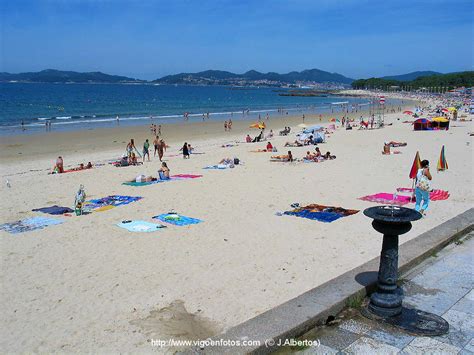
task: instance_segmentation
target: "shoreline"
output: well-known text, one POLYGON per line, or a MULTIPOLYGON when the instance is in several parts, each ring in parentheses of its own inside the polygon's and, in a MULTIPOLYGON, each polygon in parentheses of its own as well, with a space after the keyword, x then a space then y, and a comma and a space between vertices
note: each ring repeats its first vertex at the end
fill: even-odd
MULTIPOLYGON (((3 136, 0 142, 0 159, 5 163, 11 163, 19 160, 29 160, 49 156, 52 163, 57 155, 73 154, 76 165, 85 160, 90 161, 88 157, 75 157, 84 154, 97 152, 98 149, 105 152, 110 152, 119 150, 123 152, 129 139, 133 137, 139 149, 147 137, 152 144, 153 138, 150 128, 152 121, 147 125, 141 125, 110 127, 102 127, 85 130, 40 132, 32 134, 22 134, 3 136)), ((211 119, 204 122, 181 122, 162 124, 162 138, 174 149, 179 149, 185 140, 197 148, 204 146, 209 139, 221 139, 223 143, 229 142, 244 141, 246 134, 258 134, 258 130, 249 128, 250 124, 257 121, 246 118, 236 117, 233 120, 233 130, 225 132, 223 128, 224 121, 211 119)), ((277 114, 268 120, 261 118, 267 126, 266 132, 272 129, 275 135, 286 126, 292 127, 292 132, 301 129, 296 126, 303 123, 302 114, 296 115, 277 114)), ((305 113, 304 123, 308 125, 327 124, 330 118, 334 117, 339 119, 344 115, 356 120, 362 115, 366 120, 370 111, 364 107, 364 109, 351 113, 336 112, 332 113, 305 113)), ((401 106, 403 112, 405 108, 414 106, 417 101, 410 101, 401 106)), ((111 158, 118 158, 122 153, 118 154, 111 158)))

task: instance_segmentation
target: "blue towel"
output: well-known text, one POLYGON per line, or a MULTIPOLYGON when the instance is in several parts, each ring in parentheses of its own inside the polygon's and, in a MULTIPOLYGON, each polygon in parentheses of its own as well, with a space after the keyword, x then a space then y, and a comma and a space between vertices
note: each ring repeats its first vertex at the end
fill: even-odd
POLYGON ((26 232, 44 228, 51 225, 55 225, 63 223, 63 220, 43 217, 34 217, 11 223, 7 223, 0 225, 0 230, 3 230, 9 233, 14 234, 26 232))
POLYGON ((171 214, 167 213, 168 214, 162 214, 152 217, 154 219, 159 219, 160 221, 179 226, 184 226, 192 224, 197 224, 202 222, 202 220, 197 219, 180 215, 175 214, 171 214), (170 216, 174 216, 176 215, 179 217, 177 218, 170 218, 170 216))
POLYGON ((334 221, 342 217, 344 217, 344 215, 338 213, 332 212, 313 212, 306 210, 301 210, 303 211, 296 212, 290 211, 284 212, 284 214, 289 215, 297 216, 298 217, 307 218, 312 220, 316 220, 322 222, 329 223, 334 221))
POLYGON ((54 215, 60 215, 65 213, 69 213, 73 212, 73 209, 67 207, 63 207, 55 205, 54 206, 35 209, 31 210, 37 212, 41 212, 54 215))
POLYGON ((113 196, 109 196, 99 199, 95 199, 88 201, 87 206, 88 209, 93 209, 101 207, 110 205, 115 206, 120 206, 128 204, 139 200, 143 198, 139 196, 135 197, 133 196, 111 195, 113 196))
POLYGON ((126 229, 131 232, 152 232, 157 231, 157 230, 162 228, 166 228, 166 226, 160 224, 152 223, 145 221, 139 220, 135 220, 137 221, 132 221, 127 223, 123 222, 116 224, 120 227, 126 229))

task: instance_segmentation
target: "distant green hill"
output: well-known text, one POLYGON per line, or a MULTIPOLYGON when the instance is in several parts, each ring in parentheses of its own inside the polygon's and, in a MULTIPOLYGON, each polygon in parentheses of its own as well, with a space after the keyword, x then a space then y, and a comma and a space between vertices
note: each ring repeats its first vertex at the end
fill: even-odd
POLYGON ((288 84, 293 84, 297 82, 335 83, 345 84, 349 84, 354 80, 337 73, 332 73, 316 69, 311 69, 299 72, 295 71, 285 74, 281 74, 273 72, 263 73, 253 70, 248 71, 242 74, 237 74, 226 71, 211 70, 194 73, 183 73, 165 76, 154 81, 158 83, 175 84, 205 83, 216 84, 228 84, 240 81, 270 81, 288 84))
POLYGON ((436 75, 442 75, 442 73, 431 71, 417 71, 409 73, 400 75, 388 76, 381 77, 381 79, 391 80, 404 81, 411 81, 416 79, 420 77, 436 75))
POLYGON ((49 69, 38 72, 30 72, 15 74, 6 73, 4 72, 0 73, 0 82, 18 81, 25 82, 63 83, 69 82, 76 83, 86 83, 90 82, 97 83, 112 83, 135 82, 142 82, 142 81, 135 79, 122 76, 110 75, 99 72, 95 72, 83 73, 71 71, 61 71, 52 69, 49 69))
POLYGON ((444 74, 439 74, 417 77, 416 79, 407 81, 401 81, 383 78, 378 78, 360 79, 355 81, 351 84, 353 88, 374 88, 385 89, 394 86, 409 86, 413 89, 435 87, 442 87, 450 89, 458 87, 470 87, 474 86, 474 71, 466 71, 464 72, 460 72, 444 74))

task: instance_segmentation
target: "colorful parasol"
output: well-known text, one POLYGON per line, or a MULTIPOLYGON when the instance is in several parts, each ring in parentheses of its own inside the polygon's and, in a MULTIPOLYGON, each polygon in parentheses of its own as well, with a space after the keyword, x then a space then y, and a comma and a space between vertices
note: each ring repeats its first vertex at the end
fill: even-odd
POLYGON ((406 111, 404 111, 403 114, 412 115, 413 115, 413 112, 408 110, 406 111))
POLYGON ((409 175, 410 179, 415 179, 417 175, 418 171, 421 167, 421 161, 418 150, 417 152, 411 168, 409 175))
POLYGON ((445 157, 445 152, 444 145, 443 145, 441 150, 440 155, 438 162, 437 169, 439 171, 443 171, 448 169, 448 165, 447 161, 445 157))

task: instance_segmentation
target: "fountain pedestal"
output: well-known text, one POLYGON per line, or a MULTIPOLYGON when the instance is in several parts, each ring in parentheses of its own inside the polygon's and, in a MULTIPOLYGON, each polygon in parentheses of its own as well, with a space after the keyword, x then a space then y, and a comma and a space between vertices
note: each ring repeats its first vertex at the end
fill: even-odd
POLYGON ((411 222, 422 218, 421 214, 413 209, 393 206, 378 206, 364 210, 365 215, 374 219, 372 225, 375 230, 383 234, 383 238, 378 275, 377 290, 370 297, 370 301, 367 307, 362 313, 369 318, 382 321, 403 329, 411 334, 420 335, 439 335, 447 333, 449 325, 444 319, 436 315, 418 310, 403 307, 403 290, 397 285, 398 275, 398 256, 399 236, 410 231, 412 226, 411 222))

